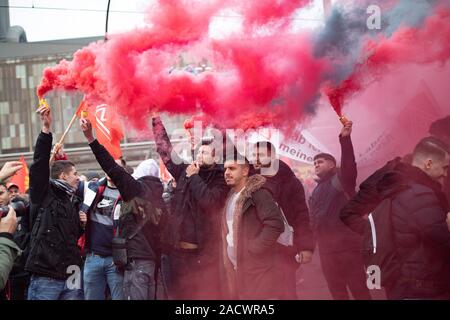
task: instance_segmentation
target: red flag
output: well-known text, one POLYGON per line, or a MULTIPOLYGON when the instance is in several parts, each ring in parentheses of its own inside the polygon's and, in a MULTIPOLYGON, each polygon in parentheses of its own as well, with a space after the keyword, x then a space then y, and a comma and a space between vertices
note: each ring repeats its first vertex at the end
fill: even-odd
POLYGON ((77 116, 87 118, 92 124, 93 128, 95 128, 97 140, 102 144, 115 159, 121 158, 122 154, 120 147, 120 142, 124 135, 123 134, 121 123, 119 117, 113 108, 105 104, 98 105, 94 107, 89 106, 87 102, 83 100, 77 110, 77 116))
POLYGON ((19 161, 22 163, 23 167, 19 171, 18 170, 14 176, 12 176, 9 182, 11 184, 17 185, 20 193, 25 193, 26 191, 29 187, 29 173, 28 168, 23 155, 22 155, 19 161))

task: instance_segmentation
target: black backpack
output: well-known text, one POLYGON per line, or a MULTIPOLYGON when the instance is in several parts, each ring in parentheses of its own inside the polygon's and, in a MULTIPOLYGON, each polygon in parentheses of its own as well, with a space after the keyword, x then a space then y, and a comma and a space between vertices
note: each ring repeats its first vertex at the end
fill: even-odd
POLYGON ((145 198, 140 197, 136 197, 131 200, 127 202, 122 203, 120 216, 123 217, 127 214, 136 214, 142 216, 143 221, 142 226, 149 222, 159 227, 161 220, 165 220, 163 218, 164 211, 163 208, 159 208, 154 205, 153 201, 145 198))
POLYGON ((400 265, 396 248, 395 237, 391 218, 391 213, 392 199, 388 198, 382 201, 368 217, 368 224, 363 236, 363 256, 366 267, 376 266, 380 269, 381 285, 383 287, 387 287, 394 283, 398 276, 400 271, 400 265))

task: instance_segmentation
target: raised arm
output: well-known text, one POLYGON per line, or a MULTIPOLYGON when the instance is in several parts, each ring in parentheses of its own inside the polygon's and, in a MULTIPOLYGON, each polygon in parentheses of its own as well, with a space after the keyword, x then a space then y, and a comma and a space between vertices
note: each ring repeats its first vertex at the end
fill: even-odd
POLYGON ((48 191, 49 185, 50 171, 49 164, 52 141, 52 135, 50 131, 50 127, 52 121, 50 109, 42 105, 37 111, 40 116, 42 124, 42 130, 38 137, 36 142, 32 166, 31 164, 29 173, 30 193, 30 202, 33 204, 40 204, 43 200, 48 191))
POLYGON ((171 143, 165 128, 162 122, 160 117, 152 117, 152 126, 156 144, 157 151, 168 170, 175 179, 175 180, 179 180, 180 176, 186 169, 187 165, 183 163, 182 159, 173 151, 173 147, 171 143))
POLYGON ((350 195, 354 194, 356 186, 357 170, 353 145, 351 139, 352 125, 354 124, 349 120, 344 126, 339 137, 341 148, 341 168, 339 177, 343 186, 345 191, 350 195))
POLYGON ((143 192, 141 184, 137 181, 122 167, 116 163, 114 159, 104 147, 94 138, 91 124, 88 120, 83 118, 80 121, 81 128, 99 164, 103 170, 111 179, 115 185, 119 190, 121 196, 124 201, 129 201, 143 192))

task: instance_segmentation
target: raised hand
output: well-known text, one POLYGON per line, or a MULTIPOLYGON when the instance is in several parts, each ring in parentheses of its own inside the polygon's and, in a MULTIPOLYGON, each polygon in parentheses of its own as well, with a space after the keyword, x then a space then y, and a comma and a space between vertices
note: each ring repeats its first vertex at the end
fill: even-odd
POLYGON ((52 118, 50 108, 44 105, 39 105, 41 106, 37 109, 36 113, 39 114, 42 124, 42 132, 49 134, 51 125, 52 121, 52 118))
POLYGON ((352 121, 348 121, 343 127, 340 134, 342 137, 346 137, 351 135, 353 122, 352 121))
POLYGON ((93 134, 92 125, 90 121, 86 118, 81 118, 80 121, 80 126, 82 130, 85 137, 89 143, 93 142, 95 140, 93 134))

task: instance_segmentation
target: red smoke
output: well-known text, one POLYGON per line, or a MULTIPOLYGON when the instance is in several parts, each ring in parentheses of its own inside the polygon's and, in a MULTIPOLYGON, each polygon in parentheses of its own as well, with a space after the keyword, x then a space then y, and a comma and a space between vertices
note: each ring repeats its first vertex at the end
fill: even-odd
POLYGON ((78 51, 71 62, 63 61, 58 65, 45 70, 43 79, 38 89, 38 95, 43 96, 51 89, 82 90, 88 99, 94 99, 117 107, 119 113, 140 130, 147 125, 146 116, 150 111, 165 111, 171 113, 204 113, 205 118, 222 127, 234 127, 247 128, 270 124, 285 126, 292 120, 296 122, 303 117, 305 105, 312 104, 317 95, 323 73, 327 65, 326 61, 315 59, 312 54, 311 41, 305 36, 287 33, 272 35, 269 26, 267 35, 257 36, 247 30, 240 37, 211 41, 207 37, 211 17, 223 9, 232 8, 243 15, 244 24, 256 28, 272 22, 287 19, 295 10, 311 1, 283 1, 279 2, 254 0, 241 4, 234 0, 203 3, 196 1, 171 0, 161 1, 149 11, 148 21, 151 25, 147 28, 120 35, 110 36, 108 42, 93 44, 78 51), (207 48, 201 52, 213 62, 214 70, 197 75, 181 71, 169 73, 170 67, 174 65, 179 54, 199 44, 207 48))
POLYGON ((284 1, 264 0, 257 0, 255 1, 242 1, 243 13, 245 20, 246 25, 261 26, 273 21, 284 20, 281 22, 285 22, 294 12, 296 10, 305 6, 312 2, 309 0, 288 0, 284 1))
POLYGON ((426 64, 436 62, 443 64, 450 58, 450 10, 447 8, 439 8, 434 16, 429 17, 422 28, 402 28, 393 34, 391 38, 381 37, 375 40, 369 40, 365 45, 361 55, 362 60, 357 66, 352 74, 345 80, 337 86, 332 88, 327 88, 326 93, 334 109, 340 114, 343 106, 348 99, 355 93, 360 91, 373 81, 380 79, 388 73, 392 72, 392 68, 408 64, 426 64))
POLYGON ((342 116, 342 109, 344 102, 345 96, 349 95, 361 90, 361 88, 358 83, 354 81, 354 79, 350 77, 341 83, 338 87, 333 87, 326 84, 324 91, 328 98, 331 105, 337 114, 338 116, 342 116))
POLYGON ((79 90, 89 99, 115 106, 120 114, 136 129, 146 128, 148 114, 154 111, 195 114, 202 113, 207 122, 223 128, 253 128, 266 125, 281 127, 292 127, 304 118, 305 110, 312 111, 320 92, 325 92, 336 112, 341 115, 343 106, 354 93, 359 92, 374 81, 378 80, 394 66, 415 63, 445 62, 449 59, 450 20, 448 9, 441 9, 427 20, 422 28, 401 28, 389 38, 381 37, 368 41, 364 45, 354 70, 344 82, 332 87, 327 77, 333 66, 331 61, 313 56, 313 43, 309 35, 287 32, 286 22, 296 9, 306 5, 312 1, 288 1, 254 0, 242 2, 234 0, 204 2, 196 0, 169 0, 159 2, 149 10, 148 27, 119 35, 110 36, 108 42, 92 44, 78 51, 71 62, 62 61, 59 65, 46 69, 37 95, 42 96, 52 89, 79 90), (218 40, 212 40, 207 37, 212 16, 222 15, 229 8, 242 15, 243 33, 218 40), (176 64, 179 54, 195 50, 199 59, 205 57, 212 63, 214 69, 197 75, 178 70, 170 72, 170 68, 176 64))
POLYGON ((99 48, 99 44, 93 44, 85 48, 76 52, 72 61, 62 60, 57 66, 45 68, 41 83, 37 89, 37 93, 39 97, 42 97, 49 91, 56 88, 61 88, 67 90, 73 90, 77 89, 87 93, 96 93, 100 95, 104 94, 106 91, 106 85, 100 78, 95 77, 96 67, 95 63, 96 59, 95 49, 99 48))

